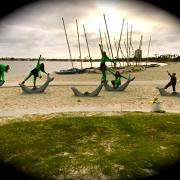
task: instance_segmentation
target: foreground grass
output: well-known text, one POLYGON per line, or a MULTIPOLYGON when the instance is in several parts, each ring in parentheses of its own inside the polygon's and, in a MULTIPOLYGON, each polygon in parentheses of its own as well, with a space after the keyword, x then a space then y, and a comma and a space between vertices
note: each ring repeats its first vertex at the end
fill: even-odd
POLYGON ((126 113, 119 116, 105 116, 79 117, 57 116, 49 118, 49 117, 41 119, 41 117, 30 118, 30 121, 23 121, 7 123, 0 126, 0 158, 22 170, 27 173, 46 179, 133 179, 136 177, 141 177, 148 176, 157 172, 163 167, 173 163, 180 157, 180 114, 164 114, 142 113, 126 113))

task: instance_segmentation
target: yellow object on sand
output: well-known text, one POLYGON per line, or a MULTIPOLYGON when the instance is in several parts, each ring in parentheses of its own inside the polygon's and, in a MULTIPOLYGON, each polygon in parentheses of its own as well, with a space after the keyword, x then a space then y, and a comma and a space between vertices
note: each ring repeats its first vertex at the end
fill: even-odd
POLYGON ((153 100, 151 100, 150 99, 149 104, 153 104, 153 100))

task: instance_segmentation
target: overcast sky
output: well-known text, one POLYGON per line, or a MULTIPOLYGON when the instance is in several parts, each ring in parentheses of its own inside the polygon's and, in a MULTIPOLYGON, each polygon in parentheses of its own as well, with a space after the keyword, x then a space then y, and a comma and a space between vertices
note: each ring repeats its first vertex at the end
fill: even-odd
POLYGON ((180 20, 176 18, 172 15, 158 8, 142 2, 134 0, 133 1, 123 0, 68 0, 64 1, 58 0, 54 0, 44 1, 44 0, 26 6, 0 20, 0 57, 20 57, 24 58, 33 57, 37 57, 40 53, 46 58, 69 58, 69 54, 62 22, 62 16, 64 19, 67 33, 70 45, 71 53, 73 58, 79 58, 78 40, 77 36, 76 19, 78 20, 82 57, 83 58, 88 56, 84 34, 83 25, 84 24, 89 44, 90 53, 92 58, 100 58, 101 56, 99 49, 100 38, 99 35, 99 27, 101 31, 104 49, 107 50, 104 32, 106 32, 106 28, 103 16, 105 14, 109 31, 114 56, 116 56, 116 51, 114 43, 114 38, 118 41, 121 29, 123 18, 125 18, 123 33, 121 44, 124 50, 124 41, 127 42, 127 21, 128 23, 129 35, 131 26, 132 26, 132 44, 134 49, 138 49, 141 34, 143 35, 142 48, 144 57, 147 57, 148 45, 150 34, 152 38, 149 56, 154 56, 154 54, 180 54, 180 20))

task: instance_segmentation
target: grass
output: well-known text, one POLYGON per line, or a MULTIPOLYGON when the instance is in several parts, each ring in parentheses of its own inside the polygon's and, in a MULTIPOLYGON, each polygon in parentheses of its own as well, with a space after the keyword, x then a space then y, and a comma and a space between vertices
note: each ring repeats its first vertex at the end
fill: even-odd
POLYGON ((0 158, 5 162, 12 164, 17 168, 29 174, 45 179, 133 179, 137 177, 145 177, 156 173, 162 168, 173 163, 180 158, 180 114, 171 114, 167 113, 163 114, 147 113, 126 113, 122 115, 108 116, 96 116, 85 117, 81 116, 77 117, 72 116, 38 117, 32 117, 27 121, 14 121, 0 125, 0 158))

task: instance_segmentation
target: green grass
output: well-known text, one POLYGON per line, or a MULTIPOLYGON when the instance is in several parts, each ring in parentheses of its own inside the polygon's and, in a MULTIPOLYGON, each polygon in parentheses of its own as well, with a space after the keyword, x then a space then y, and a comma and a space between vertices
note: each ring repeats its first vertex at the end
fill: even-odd
POLYGON ((136 177, 144 177, 158 172, 163 167, 171 164, 180 158, 180 114, 176 114, 134 113, 127 113, 117 116, 107 116, 77 117, 59 116, 43 118, 39 117, 30 118, 30 121, 21 121, 8 123, 0 125, 0 158, 29 174, 37 176, 46 179, 103 179, 133 179, 136 177))

